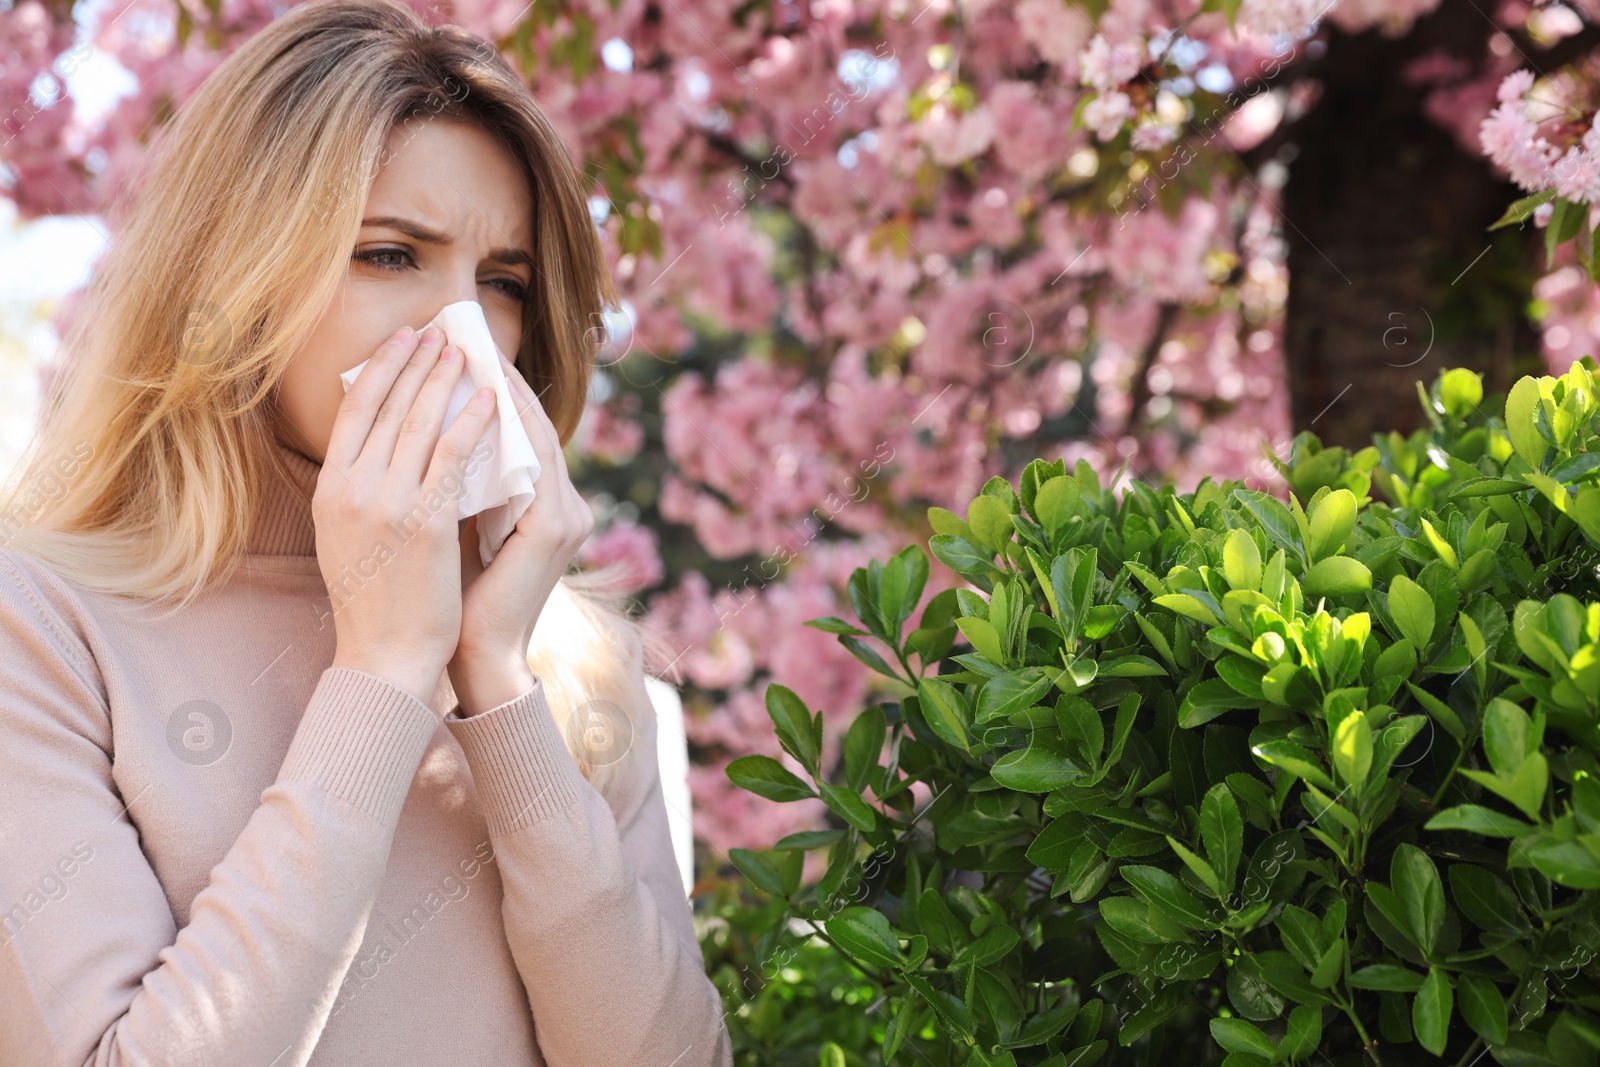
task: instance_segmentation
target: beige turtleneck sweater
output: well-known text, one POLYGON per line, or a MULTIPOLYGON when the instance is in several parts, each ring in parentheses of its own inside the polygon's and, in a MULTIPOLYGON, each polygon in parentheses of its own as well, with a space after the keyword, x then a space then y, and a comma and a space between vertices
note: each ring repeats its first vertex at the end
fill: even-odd
MULTIPOLYGON (((540 682, 520 697, 468 719, 436 714, 456 706, 445 676, 431 707, 374 674, 332 665, 335 639, 308 506, 281 482, 265 498, 240 575, 164 622, 131 600, 82 590, 13 548, 0 549, 0 1064, 156 1067, 441 1067, 446 1064, 576 1067, 727 1067, 733 1062, 719 995, 707 977, 672 847, 655 754, 655 719, 639 669, 636 739, 616 788, 602 796, 576 768, 551 717, 540 682)), ((321 467, 291 450, 280 448, 308 498, 321 467)))

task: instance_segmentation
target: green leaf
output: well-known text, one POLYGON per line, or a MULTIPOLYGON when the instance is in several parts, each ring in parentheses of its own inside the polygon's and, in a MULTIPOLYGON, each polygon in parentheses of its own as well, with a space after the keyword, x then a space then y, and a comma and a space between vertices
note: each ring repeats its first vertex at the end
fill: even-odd
POLYGON ((1081 843, 1084 831, 1084 825, 1080 817, 1071 812, 1064 816, 1053 820, 1040 832, 1026 851, 1026 857, 1039 867, 1054 871, 1066 870, 1073 853, 1081 843))
POLYGON ((1063 475, 1049 479, 1040 485, 1036 494, 1033 511, 1053 542, 1057 531, 1061 529, 1078 510, 1081 498, 1081 491, 1075 479, 1063 475))
POLYGON ((859 661, 873 671, 896 680, 904 680, 904 676, 888 664, 876 650, 859 638, 847 635, 840 635, 838 639, 840 644, 859 661))
POLYGON ((1166 917, 1181 925, 1194 929, 1211 928, 1214 924, 1208 911, 1172 874, 1159 868, 1142 865, 1127 865, 1117 872, 1154 907, 1161 909, 1166 917))
MULTIPOLYGON (((751 882, 764 891, 774 896, 782 897, 793 891, 787 886, 784 870, 761 853, 741 848, 731 848, 728 852, 729 859, 740 872, 751 882)), ((786 857, 798 857, 803 861, 804 854, 800 852, 786 853, 786 857)))
POLYGON ((1314 562, 1333 555, 1341 549, 1355 525, 1357 512, 1357 502, 1355 497, 1348 489, 1336 489, 1325 496, 1314 505, 1308 517, 1311 537, 1308 547, 1310 557, 1314 562))
POLYGON ((1258 547, 1253 537, 1246 530, 1236 529, 1229 533, 1223 549, 1224 573, 1230 588, 1237 590, 1260 590, 1262 563, 1258 547))
POLYGON ((1276 925, 1286 948, 1304 968, 1311 969, 1316 966, 1324 951, 1324 941, 1320 924, 1311 913, 1292 904, 1286 904, 1278 916, 1276 925))
POLYGON ((1359 791, 1365 783, 1372 764, 1373 748, 1371 727, 1362 711, 1354 711, 1345 715, 1336 726, 1331 754, 1333 763, 1343 780, 1353 789, 1359 791))
POLYGON ((1501 218, 1487 228, 1492 230, 1523 222, 1532 216, 1537 208, 1555 198, 1556 190, 1551 188, 1520 198, 1509 205, 1501 218))
POLYGON ((1212 610, 1194 596, 1184 593, 1172 593, 1153 598, 1154 603, 1208 626, 1218 626, 1222 622, 1212 610))
POLYGON ((1452 896, 1463 915, 1487 933, 1508 937, 1519 937, 1531 928, 1515 892, 1489 870, 1471 864, 1455 863, 1448 870, 1452 896))
POLYGON ((1334 556, 1322 560, 1310 568, 1304 579, 1305 592, 1308 597, 1341 596, 1353 595, 1372 588, 1372 576, 1370 570, 1360 561, 1348 556, 1334 556))
POLYGON ((1149 905, 1134 896, 1104 896, 1097 904, 1104 923, 1123 936, 1132 940, 1148 944, 1162 944, 1174 939, 1170 932, 1159 931, 1152 925, 1149 905))
POLYGON ((1458 741, 1465 741, 1466 729, 1452 708, 1436 697, 1408 681, 1406 685, 1413 695, 1434 720, 1453 738, 1458 741))
POLYGON ((992 663, 1002 667, 1008 665, 999 634, 989 620, 973 616, 963 616, 956 619, 957 628, 977 652, 992 663))
POLYGON ((1154 995, 1139 1008, 1126 1017, 1118 1031, 1118 1042, 1125 1046, 1130 1045, 1142 1035, 1158 1027, 1184 1004, 1185 996, 1180 986, 1171 985, 1158 988, 1154 995))
POLYGON ((1266 670, 1263 664, 1246 659, 1239 655, 1226 655, 1215 662, 1215 668, 1219 676, 1234 690, 1244 696, 1257 700, 1266 699, 1262 688, 1262 679, 1266 670))
POLYGON ((1276 1050, 1274 1042, 1258 1028, 1245 1020, 1234 1018, 1212 1018, 1209 1024, 1211 1035, 1220 1047, 1229 1052, 1251 1053, 1271 1059, 1276 1050))
POLYGON ((1435 625, 1435 609, 1432 599, 1424 589, 1402 573, 1394 578, 1387 593, 1389 611, 1404 638, 1420 651, 1426 649, 1430 643, 1435 625))
POLYGON ((1299 1005, 1291 1011, 1284 1036, 1279 1045, 1279 1054, 1275 1059, 1280 1061, 1285 1058, 1297 1060, 1308 1056, 1318 1048, 1322 1034, 1322 1011, 1320 1007, 1309 1005, 1299 1005))
POLYGON ((1453 548, 1435 529, 1429 520, 1424 518, 1421 523, 1427 540, 1437 554, 1450 568, 1452 572, 1459 570, 1459 561, 1453 548))
POLYGON ((949 683, 925 676, 918 681, 919 704, 925 720, 936 735, 947 743, 964 751, 969 751, 968 732, 970 717, 964 695, 949 683))
POLYGON ((1241 1016, 1258 1021, 1264 1021, 1278 1018, 1283 1011, 1284 999, 1266 980, 1259 965, 1252 955, 1241 956, 1229 972, 1227 983, 1230 1003, 1241 1016))
POLYGON ((1012 540, 1015 528, 1012 522, 1010 509, 1002 501, 986 494, 981 494, 971 502, 966 520, 978 542, 979 547, 998 553, 1004 545, 1012 540))
POLYGON ((1217 873, 1209 862, 1195 853, 1169 834, 1165 836, 1170 846, 1196 876, 1215 894, 1220 898, 1226 896, 1217 873))
POLYGON ((1527 740, 1532 727, 1528 715, 1514 703, 1501 698, 1494 698, 1485 711, 1483 725, 1483 744, 1490 763, 1498 776, 1513 779, 1529 754, 1527 740))
POLYGON ((1547 255, 1546 270, 1552 269, 1557 246, 1576 235, 1588 211, 1588 204, 1579 204, 1558 196, 1553 201, 1553 211, 1545 230, 1545 244, 1547 255))
POLYGON ((892 635, 898 637, 903 623, 917 606, 925 587, 929 571, 928 558, 920 544, 912 544, 895 554, 884 567, 878 601, 881 612, 890 625, 892 635))
POLYGON ((807 850, 831 846, 843 837, 845 831, 835 828, 823 830, 799 831, 786 835, 772 846, 774 851, 790 849, 807 850))
POLYGON ((988 927, 979 937, 957 950, 950 962, 951 969, 971 966, 981 967, 1005 957, 1020 942, 1020 937, 1014 929, 1004 924, 988 927))
POLYGON ((1015 1039, 1002 1043, 1005 1048, 1027 1047, 1044 1043, 1071 1023, 1078 1013, 1079 1005, 1069 1004, 1048 1009, 1033 1016, 1024 1023, 1015 1039))
POLYGON ((947 534, 937 534, 929 539, 929 548, 935 558, 957 573, 969 578, 984 578, 997 571, 993 562, 994 552, 987 552, 961 537, 947 534))
POLYGON ((903 1044, 916 1024, 918 996, 914 990, 903 997, 901 1005, 886 1028, 883 1045, 882 1062, 887 1063, 893 1062, 894 1055, 903 1044))
POLYGON ((1490 1046, 1505 1044, 1508 1037, 1508 1012, 1504 999, 1495 984, 1487 978, 1477 974, 1463 974, 1458 978, 1459 1005, 1462 1018, 1490 1046))
POLYGON ((907 960, 887 917, 874 908, 855 904, 845 908, 823 924, 829 938, 857 960, 870 966, 899 969, 907 960))
POLYGON ((1436 1056, 1442 1056, 1448 1041, 1449 1024, 1452 1010, 1452 989, 1446 972, 1433 966, 1415 996, 1412 1018, 1413 1026, 1418 1042, 1436 1056))
POLYGON ((872 783, 887 734, 886 719, 881 706, 874 704, 861 711, 851 723, 843 742, 847 782, 855 792, 859 793, 872 783))
POLYGON ((1354 971, 1347 982, 1354 988, 1401 993, 1414 992, 1422 987, 1423 976, 1407 968, 1392 964, 1373 964, 1354 971))
POLYGON ((1541 471, 1548 445, 1536 429, 1536 414, 1542 406, 1538 380, 1531 376, 1525 376, 1514 385, 1507 397, 1504 418, 1508 435, 1515 451, 1535 471, 1541 471))
POLYGON ((1534 752, 1527 757, 1511 779, 1474 770, 1462 770, 1460 774, 1484 786, 1517 806, 1531 818, 1538 820, 1549 780, 1548 763, 1542 752, 1534 752))
POLYGON ((1336 788, 1331 778, 1310 751, 1287 740, 1273 740, 1253 746, 1252 752, 1265 761, 1324 789, 1332 790, 1336 788))
POLYGON ((930 886, 923 891, 918 908, 918 918, 923 932, 936 952, 948 958, 969 941, 968 931, 953 915, 937 889, 930 886))
POLYGON ((876 814, 857 792, 842 786, 824 783, 819 786, 820 796, 828 808, 838 814, 848 823, 863 832, 871 832, 876 826, 876 814))
POLYGON ((861 629, 835 616, 826 616, 806 621, 804 625, 827 633, 861 636, 868 636, 869 632, 861 629))
POLYGON ((1341 938, 1336 939, 1320 959, 1312 975, 1312 985, 1319 989, 1329 989, 1342 977, 1346 942, 1341 938))
POLYGON ((1238 864, 1242 855, 1243 821, 1237 804, 1226 782, 1213 785, 1202 800, 1200 824, 1201 834, 1210 863, 1218 878, 1222 895, 1226 896, 1232 889, 1238 864))
POLYGON ((759 755, 749 755, 734 759, 726 766, 726 774, 733 783, 741 788, 771 800, 783 802, 812 798, 817 795, 803 781, 772 758, 759 755))
POLYGON ((1181 703, 1178 717, 1179 725, 1187 729, 1197 727, 1231 710, 1259 706, 1260 702, 1239 694, 1235 688, 1221 678, 1210 678, 1202 681, 1191 687, 1181 703))
POLYGON ((997 759, 989 770, 995 780, 1008 788, 1022 792, 1039 793, 1046 792, 1077 781, 1085 774, 1084 769, 1072 761, 1035 743, 1031 740, 1027 750, 1011 752, 997 759))
POLYGON ((1425 825, 1424 829, 1442 831, 1452 830, 1473 832, 1487 836, 1514 838, 1534 832, 1534 827, 1513 817, 1479 805, 1466 804, 1444 810, 1432 817, 1425 825))
POLYGON ((1433 859, 1414 845, 1402 843, 1397 846, 1391 861, 1391 887, 1402 905, 1409 928, 1408 932, 1425 954, 1431 954, 1442 930, 1444 921, 1444 890, 1433 859))
POLYGON ((976 1018, 971 1008, 958 997, 944 990, 937 989, 924 978, 913 974, 903 974, 904 980, 928 1001, 941 1020, 957 1038, 971 1042, 976 1028, 976 1018))
POLYGON ((976 723, 985 723, 1008 716, 1037 702, 1052 686, 1051 678, 1036 666, 998 675, 985 682, 977 699, 976 723))
POLYGON ((1465 419, 1476 410, 1483 398, 1482 376, 1466 368, 1451 368, 1441 374, 1439 380, 1440 399, 1447 414, 1456 419, 1465 419))
POLYGON ((802 701, 791 689, 775 683, 768 686, 765 699, 767 711, 775 726, 780 743, 815 779, 819 776, 818 765, 820 757, 821 735, 820 714, 815 720, 802 701))
POLYGON ((1275 498, 1264 492, 1235 488, 1233 495, 1252 512, 1269 538, 1288 552, 1301 556, 1302 552, 1297 524, 1287 507, 1275 498))
POLYGON ((1092 842, 1083 841, 1074 851, 1065 874, 1068 880, 1070 899, 1075 903, 1082 903, 1094 897, 1107 884, 1114 870, 1113 865, 1104 852, 1092 842))
POLYGON ((1167 677, 1170 673, 1157 662, 1143 655, 1129 655, 1101 661, 1099 673, 1099 677, 1167 677))
POLYGON ((1528 858, 1535 868, 1556 883, 1573 889, 1600 889, 1600 859, 1588 848, 1576 841, 1561 842, 1546 839, 1527 850, 1528 858))

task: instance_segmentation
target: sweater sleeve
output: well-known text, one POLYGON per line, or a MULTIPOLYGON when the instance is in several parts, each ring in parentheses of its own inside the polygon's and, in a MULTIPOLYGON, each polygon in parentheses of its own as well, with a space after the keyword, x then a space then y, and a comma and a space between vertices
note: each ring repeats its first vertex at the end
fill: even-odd
POLYGON ((87 644, 11 557, 0 551, 0 786, 5 843, 0 857, 0 1063, 165 1067, 250 1061, 288 1067, 307 1063, 359 944, 381 881, 399 813, 420 759, 440 720, 431 708, 377 676, 349 668, 328 668, 317 683, 277 777, 191 906, 189 922, 180 930, 161 884, 141 849, 137 820, 139 794, 162 783, 115 783, 111 719, 102 678, 87 644))
POLYGON ((550 1067, 582 1067, 599 1062, 627 1067, 732 1067, 732 1050, 719 993, 708 977, 671 842, 656 756, 656 719, 640 669, 631 680, 628 712, 635 736, 605 796, 580 773, 555 725, 540 678, 520 697, 474 716, 443 720, 463 749, 480 794, 504 890, 503 924, 532 1008, 539 1047, 550 1067))

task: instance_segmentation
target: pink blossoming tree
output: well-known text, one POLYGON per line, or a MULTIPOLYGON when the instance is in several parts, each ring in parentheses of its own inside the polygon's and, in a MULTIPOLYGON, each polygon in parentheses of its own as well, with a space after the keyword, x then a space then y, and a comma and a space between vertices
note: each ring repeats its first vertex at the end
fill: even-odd
MULTIPOLYGON (((1399 87, 1493 202, 1490 221, 1516 196, 1485 155, 1524 191, 1561 197, 1563 234, 1600 192, 1589 67, 1537 78, 1588 48, 1597 0, 1538 5, 1503 1, 1466 29, 1434 0, 920 0, 756 0, 742 5, 635 0, 463 1, 424 8, 430 22, 455 22, 493 41, 517 65, 593 181, 593 212, 628 314, 610 323, 595 397, 574 446, 603 522, 584 558, 627 561, 678 657, 655 667, 686 686, 698 834, 714 849, 757 847, 823 820, 821 805, 771 805, 729 785, 722 768, 737 754, 782 755, 762 705, 767 683, 780 682, 829 714, 828 763, 849 720, 882 680, 806 620, 838 612, 849 572, 925 534, 928 507, 955 505, 1039 455, 1085 461, 1105 479, 1235 477, 1281 491, 1274 461, 1307 426, 1334 442, 1364 445, 1361 392, 1336 409, 1345 377, 1304 370, 1331 359, 1352 384, 1433 376, 1395 357, 1398 328, 1371 305, 1357 340, 1317 349, 1319 331, 1339 318, 1337 285, 1320 291, 1318 255, 1349 281, 1377 268, 1346 253, 1295 189, 1316 190, 1318 137, 1296 135, 1356 79, 1399 87), (1404 63, 1380 73, 1337 58, 1360 47, 1402 49, 1404 63)), ((116 198, 175 109, 222 57, 288 6, 252 0, 111 0, 80 36, 70 1, 17 0, 2 12, 0 179, 24 218, 56 214, 116 216, 116 198), (83 122, 63 81, 100 51, 136 76, 139 89, 93 127, 83 122)), ((1552 366, 1600 332, 1600 305, 1566 244, 1536 293, 1552 366)), ((1511 292, 1498 321, 1520 321, 1531 280, 1511 292)), ((1491 358, 1444 338, 1439 351, 1468 364, 1491 358)), ((936 567, 926 597, 958 582, 936 567)), ((1452 224, 1481 244, 1485 221, 1452 224)), ((1457 294, 1493 274, 1499 252, 1457 294)), ((1527 206, 1537 224, 1557 208, 1527 206)))

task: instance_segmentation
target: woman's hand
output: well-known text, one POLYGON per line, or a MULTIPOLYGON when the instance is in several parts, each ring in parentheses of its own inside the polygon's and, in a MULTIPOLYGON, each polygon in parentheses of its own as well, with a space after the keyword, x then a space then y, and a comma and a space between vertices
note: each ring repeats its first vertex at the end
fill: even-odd
POLYGON ((461 603, 457 561, 458 497, 441 488, 457 479, 492 417, 491 394, 482 389, 441 436, 442 420, 464 362, 458 349, 445 347, 443 333, 434 327, 420 335, 405 328, 380 347, 341 401, 312 500, 318 564, 334 605, 336 648, 333 664, 377 674, 428 704, 460 637, 461 603), (443 508, 429 503, 443 497, 443 508))
POLYGON ((527 656, 536 621, 549 596, 594 526, 593 511, 571 483, 558 434, 532 389, 513 365, 500 356, 513 398, 541 466, 534 499, 486 570, 482 565, 478 546, 477 515, 468 519, 460 535, 461 628, 455 654, 447 668, 464 716, 485 711, 525 693, 534 683, 527 656))

